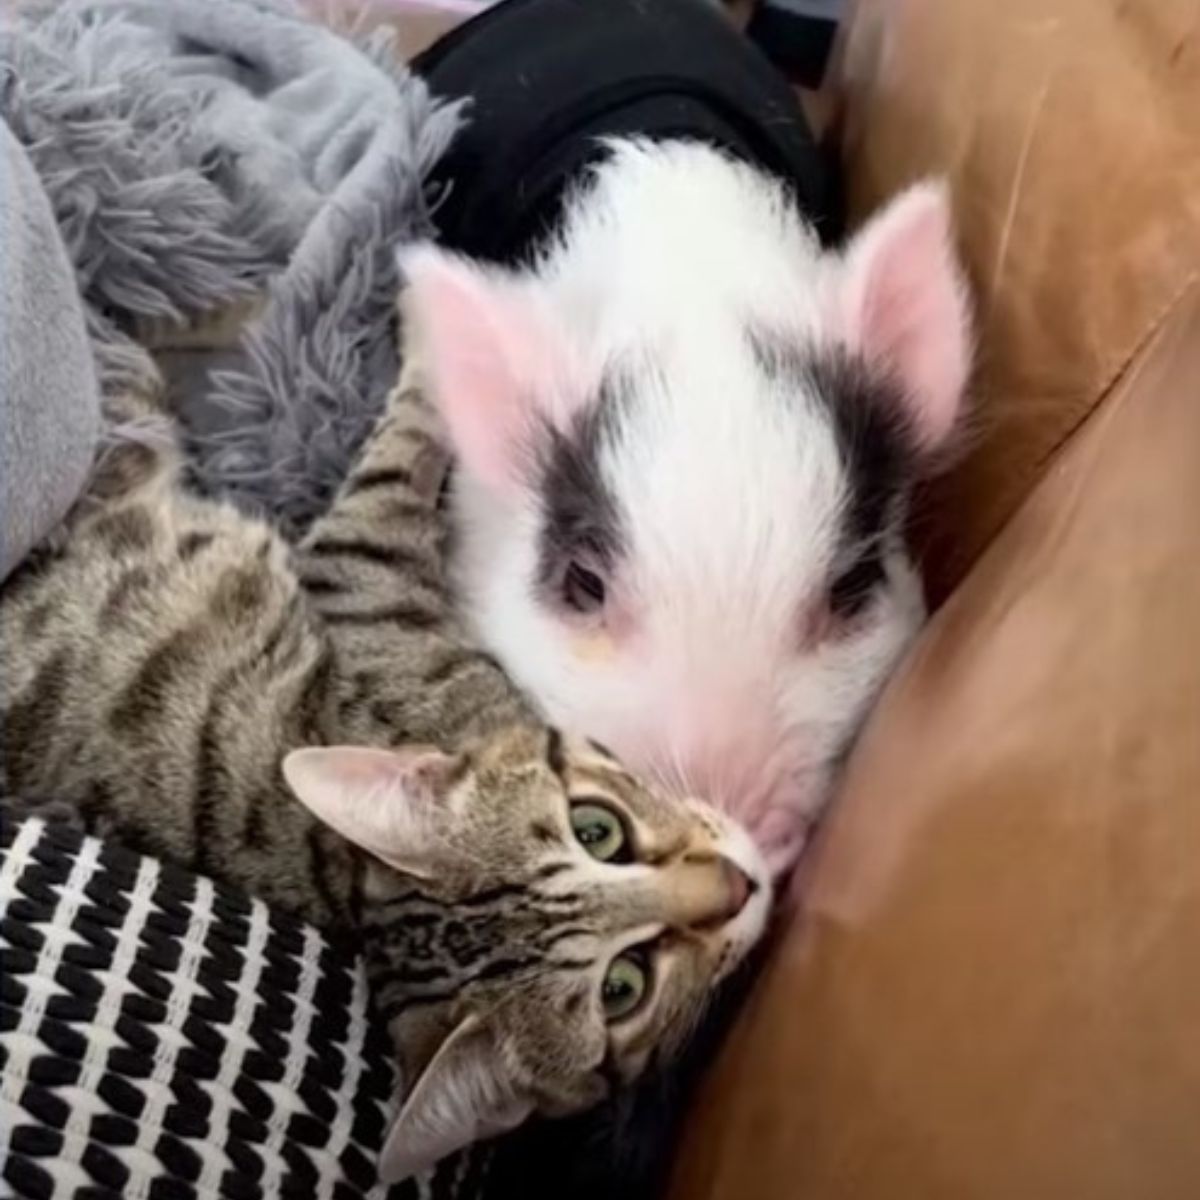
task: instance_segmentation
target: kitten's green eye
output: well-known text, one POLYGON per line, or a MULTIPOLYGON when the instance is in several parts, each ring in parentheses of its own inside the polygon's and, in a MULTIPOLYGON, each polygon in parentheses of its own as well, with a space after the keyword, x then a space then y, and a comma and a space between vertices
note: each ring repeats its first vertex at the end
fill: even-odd
POLYGON ((633 858, 623 823, 613 810, 607 806, 596 802, 581 802, 572 805, 570 815, 572 829, 577 840, 593 858, 606 863, 627 863, 633 858))
POLYGON ((627 952, 615 958, 609 966, 602 988, 602 1002, 606 1019, 611 1022, 627 1017, 638 1009, 648 993, 649 973, 643 958, 627 952))

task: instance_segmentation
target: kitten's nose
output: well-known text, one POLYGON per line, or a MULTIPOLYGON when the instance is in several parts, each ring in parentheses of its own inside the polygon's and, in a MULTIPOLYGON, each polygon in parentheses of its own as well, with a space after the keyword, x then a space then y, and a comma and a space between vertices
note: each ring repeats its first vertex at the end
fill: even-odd
POLYGON ((659 886, 665 886, 665 894, 659 891, 653 902, 660 905, 665 900, 671 914, 670 923, 679 927, 706 930, 716 929, 738 916, 759 886, 741 868, 723 854, 708 852, 684 857, 661 875, 659 886))
POLYGON ((731 919, 740 913, 750 898, 758 890, 758 884, 752 879, 735 863, 724 856, 720 856, 719 863, 728 897, 728 910, 725 919, 731 919))

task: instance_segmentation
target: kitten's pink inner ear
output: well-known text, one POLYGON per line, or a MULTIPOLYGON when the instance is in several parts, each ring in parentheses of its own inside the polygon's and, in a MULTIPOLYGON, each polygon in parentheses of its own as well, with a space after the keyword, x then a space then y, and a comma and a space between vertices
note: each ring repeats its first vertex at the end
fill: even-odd
POLYGON ((408 1091, 400 1111, 387 1136, 379 1161, 379 1177, 384 1184, 393 1184, 432 1167, 443 1158, 479 1140, 496 1136, 521 1124, 531 1113, 534 1105, 511 1085, 503 1059, 472 1017, 467 1017, 446 1039, 416 1080, 405 1081, 408 1091))
POLYGON ((536 416, 536 398, 549 347, 525 295, 497 271, 485 270, 463 259, 428 245, 402 251, 399 261, 408 286, 403 301, 406 318, 414 323, 414 341, 433 400, 444 418, 455 448, 467 467, 487 485, 503 492, 522 482, 523 456, 536 416))
POLYGON ((426 874, 439 852, 443 820, 439 815, 439 800, 455 770, 456 760, 433 748, 413 746, 394 750, 336 746, 304 748, 288 754, 282 764, 283 777, 295 795, 316 817, 347 840, 401 870, 418 875, 426 874))
POLYGON ((851 347, 883 366, 903 390, 918 438, 925 449, 934 450, 944 442, 957 423, 970 366, 969 301, 954 247, 950 201, 945 185, 925 182, 907 190, 867 223, 851 243, 842 265, 841 296, 845 335, 851 347))

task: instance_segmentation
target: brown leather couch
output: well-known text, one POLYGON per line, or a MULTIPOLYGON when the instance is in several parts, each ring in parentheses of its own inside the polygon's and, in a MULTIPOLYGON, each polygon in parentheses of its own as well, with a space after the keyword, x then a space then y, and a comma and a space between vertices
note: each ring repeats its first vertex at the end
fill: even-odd
POLYGON ((871 719, 799 888, 800 902, 748 1007, 708 1078, 679 1159, 671 1200, 1189 1200, 1200 1197, 1200 6, 1189 0, 859 0, 843 32, 831 84, 853 205, 859 213, 927 171, 949 174, 978 307, 977 420, 963 461, 923 499, 915 529, 939 610, 871 719))
MULTIPOLYGON (((706 1082, 678 1160, 670 1200, 1188 1200, 1200 1197, 1200 5, 1189 0, 852 0, 819 114, 830 109, 858 215, 924 173, 949 174, 979 315, 975 418, 960 465, 922 497, 914 526, 937 612, 865 730, 839 798, 805 867, 770 965, 706 1082)), ((443 24, 401 24, 409 50, 426 43, 443 24)))

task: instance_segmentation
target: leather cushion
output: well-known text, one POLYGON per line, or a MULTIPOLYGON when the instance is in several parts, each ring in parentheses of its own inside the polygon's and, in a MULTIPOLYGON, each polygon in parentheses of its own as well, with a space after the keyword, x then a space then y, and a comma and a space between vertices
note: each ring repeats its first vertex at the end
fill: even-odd
POLYGON ((886 694, 854 755, 845 789, 809 862, 801 918, 794 919, 705 1087, 679 1159, 672 1200, 1061 1200, 1180 1200, 1200 1194, 1200 867, 1200 391, 1200 287, 1178 300, 1148 347, 1046 473, 1031 496, 933 622, 886 694))
POLYGON ((839 122, 851 212, 860 217, 903 185, 926 173, 946 173, 952 181, 965 256, 976 289, 980 348, 975 394, 976 416, 961 464, 924 497, 915 525, 935 601, 947 595, 1028 492, 1058 447, 1072 434, 1146 341, 1200 268, 1200 27, 1192 0, 855 0, 830 78, 842 104, 839 122))

